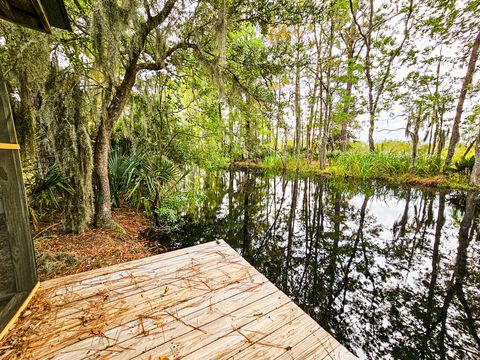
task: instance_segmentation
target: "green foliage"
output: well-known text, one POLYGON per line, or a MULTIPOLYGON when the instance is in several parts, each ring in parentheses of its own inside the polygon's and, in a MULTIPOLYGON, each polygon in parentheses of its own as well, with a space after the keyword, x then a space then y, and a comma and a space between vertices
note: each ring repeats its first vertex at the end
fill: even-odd
POLYGON ((125 153, 118 149, 112 151, 109 158, 109 174, 111 190, 112 203, 116 206, 120 206, 122 203, 127 202, 145 210, 147 214, 151 214, 153 206, 156 206, 164 195, 179 177, 179 170, 175 164, 166 157, 159 154, 153 151, 138 148, 134 148, 130 153, 125 153))
POLYGON ((472 170, 475 162, 475 156, 471 156, 467 158, 466 157, 462 157, 456 161, 455 162, 453 167, 455 171, 469 174, 472 170))
POLYGON ((263 161, 264 166, 268 168, 284 167, 285 163, 285 158, 281 156, 278 154, 271 154, 273 155, 266 156, 263 161))
POLYGON ((386 152, 394 152, 401 153, 399 152, 408 153, 411 151, 411 145, 410 143, 406 141, 391 140, 389 141, 384 141, 380 143, 376 144, 376 149, 377 151, 386 152))
MULTIPOLYGON (((194 12, 189 2, 174 2, 172 12, 166 12, 165 22, 148 27, 166 2, 129 0, 67 0, 66 4, 75 32, 59 32, 49 37, 5 23, 0 23, 0 60, 4 65, 9 91, 12 96, 22 148, 36 151, 40 161, 52 158, 72 187, 68 190, 57 186, 63 179, 53 179, 35 185, 29 195, 37 208, 58 207, 58 201, 67 194, 84 201, 66 203, 65 209, 84 218, 80 223, 85 224, 90 217, 93 158, 90 148, 99 129, 113 129, 111 142, 119 145, 110 153, 109 168, 112 200, 115 206, 130 203, 169 222, 175 217, 171 207, 161 205, 184 170, 194 164, 209 170, 227 167, 232 160, 245 159, 252 162, 262 162, 267 169, 299 171, 306 174, 320 171, 317 163, 305 158, 339 147, 340 134, 348 133, 350 151, 327 153, 328 171, 337 174, 370 178, 398 177, 409 172, 412 148, 409 142, 385 141, 376 145, 374 153, 366 153, 366 144, 351 141, 362 115, 370 112, 372 116, 402 106, 408 136, 420 143, 419 135, 430 131, 430 144, 445 146, 449 121, 445 115, 452 107, 456 96, 452 76, 457 65, 445 54, 455 50, 455 61, 463 62, 471 47, 472 31, 476 31, 477 6, 472 1, 434 4, 412 9, 404 2, 291 2, 285 1, 197 2, 194 12), (291 121, 295 114, 301 113, 298 131, 302 136, 300 149, 293 147, 291 121), (300 94, 293 92, 293 80, 301 78, 300 94), (292 103, 296 94, 301 101, 298 113, 292 103), (374 18, 369 19, 369 6, 373 6, 374 18), (423 111, 412 111, 421 102, 423 111), (419 41, 399 42, 410 37, 419 41)), ((421 145, 414 175, 431 176, 440 173, 440 160, 426 155, 429 145, 421 145)), ((462 141, 473 139, 472 133, 477 131, 479 108, 465 112, 468 128, 462 130, 462 141)), ((457 153, 453 160, 459 173, 470 170, 472 158, 459 158, 457 153)), ((472 104, 478 94, 472 90, 472 104)), ((95 165, 105 167, 105 160, 95 165)))
POLYGON ((377 152, 365 152, 347 151, 337 156, 332 166, 337 167, 340 172, 350 176, 362 178, 382 178, 400 175, 409 171, 411 160, 409 156, 404 154, 377 152))
MULTIPOLYGON (((336 173, 366 179, 394 179, 409 174, 412 160, 410 154, 405 153, 387 152, 359 152, 350 150, 339 154, 332 160, 331 167, 334 168, 336 173)), ((415 168, 415 175, 424 176, 431 176, 438 175, 441 170, 441 162, 435 156, 418 156, 415 168)))
POLYGON ((187 189, 189 190, 178 191, 163 198, 160 204, 155 210, 153 216, 155 229, 157 233, 166 234, 179 229, 182 225, 182 214, 185 209, 198 207, 205 199, 205 195, 200 189, 187 189))
POLYGON ((44 174, 35 171, 30 177, 29 180, 26 184, 26 190, 30 214, 35 228, 38 222, 47 210, 58 209, 60 203, 65 196, 73 193, 73 189, 60 172, 55 168, 51 168, 44 174))
POLYGON ((274 149, 267 147, 262 146, 264 147, 259 147, 252 151, 248 154, 248 159, 255 160, 265 160, 270 157, 277 157, 278 155, 275 151, 274 149))
POLYGON ((421 176, 432 176, 439 175, 442 170, 442 161, 438 157, 434 156, 430 156, 424 155, 425 156, 420 156, 416 159, 415 170, 415 174, 421 176))

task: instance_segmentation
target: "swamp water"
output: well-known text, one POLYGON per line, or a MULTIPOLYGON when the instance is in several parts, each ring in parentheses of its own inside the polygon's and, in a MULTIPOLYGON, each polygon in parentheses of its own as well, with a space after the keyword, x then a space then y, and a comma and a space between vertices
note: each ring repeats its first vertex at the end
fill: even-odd
POLYGON ((480 203, 478 194, 459 192, 435 192, 414 188, 390 186, 375 182, 347 182, 322 177, 268 176, 247 170, 192 175, 185 186, 199 189, 204 195, 201 200, 192 200, 182 217, 182 225, 160 241, 172 249, 185 247, 222 238, 228 243, 322 326, 359 357, 367 359, 480 359, 480 203))

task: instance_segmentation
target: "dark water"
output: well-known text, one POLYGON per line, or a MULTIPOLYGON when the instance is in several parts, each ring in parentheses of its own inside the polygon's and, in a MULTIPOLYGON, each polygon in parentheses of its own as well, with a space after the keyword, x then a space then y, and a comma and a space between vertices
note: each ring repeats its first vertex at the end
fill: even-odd
POLYGON ((354 183, 322 178, 299 178, 254 174, 250 170, 193 176, 190 184, 205 191, 205 200, 192 202, 184 217, 185 225, 166 239, 172 248, 179 248, 217 239, 225 240, 343 344, 363 359, 480 359, 480 259, 479 204, 476 194, 435 192, 411 188, 391 187, 376 183, 354 183))

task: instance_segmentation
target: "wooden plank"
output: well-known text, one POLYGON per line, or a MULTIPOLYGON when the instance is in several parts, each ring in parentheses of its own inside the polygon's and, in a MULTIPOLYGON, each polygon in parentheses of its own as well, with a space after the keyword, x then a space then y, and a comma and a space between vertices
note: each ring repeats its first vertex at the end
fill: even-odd
MULTIPOLYGON (((213 359, 217 360, 224 359, 240 359, 244 358, 258 359, 271 357, 274 353, 282 354, 287 350, 291 343, 291 338, 300 333, 306 335, 306 327, 292 327, 299 324, 294 321, 301 317, 303 322, 307 316, 300 310, 290 302, 285 305, 270 312, 259 316, 252 322, 231 332, 201 348, 189 354, 184 359, 213 359), (287 329, 290 331, 278 331, 284 338, 271 336, 280 328, 283 330, 287 329), (249 348, 249 352, 241 350, 245 350, 249 348), (261 348, 260 352, 257 347, 261 348)), ((315 330, 318 326, 315 322, 315 330)))
POLYGON ((11 256, 10 242, 9 235, 6 225, 6 219, 3 207, 3 201, 0 194, 0 275, 0 297, 3 298, 4 296, 10 299, 14 296, 16 291, 16 287, 14 273, 14 268, 11 256))
POLYGON ((51 33, 51 27, 49 22, 45 11, 42 4, 41 4, 40 0, 31 0, 33 6, 40 21, 44 28, 40 29, 38 29, 49 33, 51 33))
POLYGON ((10 300, 3 307, 0 312, 0 329, 2 329, 2 334, 4 329, 6 329, 10 321, 17 311, 17 310, 21 305, 23 301, 27 298, 28 294, 27 292, 18 293, 14 294, 10 300))
MULTIPOLYGON (((10 249, 10 256, 14 274, 15 287, 14 291, 25 296, 34 289, 37 282, 37 277, 33 245, 31 234, 27 204, 22 172, 20 155, 18 150, 0 150, 0 200, 2 208, 2 218, 6 226, 3 232, 10 249)), ((0 72, 0 143, 17 143, 12 114, 7 91, 3 78, 0 72)), ((0 321, 0 331, 5 325, 19 308, 9 308, 10 312, 8 314, 4 312, 0 321)), ((22 301, 15 301, 16 307, 21 305, 22 301)))
POLYGON ((0 0, 0 11, 2 11, 5 16, 10 18, 13 20, 15 20, 15 15, 13 11, 9 2, 10 1, 4 0, 0 0))
MULTIPOLYGON (((22 173, 21 162, 19 151, 14 151, 0 150, 0 190, 2 199, 13 262, 15 269, 16 290, 19 292, 31 291, 36 284, 37 280, 33 246, 30 227, 28 210, 26 202, 26 197, 22 173)), ((0 73, 0 143, 7 143, 16 144, 17 142, 12 113, 9 101, 8 94, 3 78, 0 73)))
POLYGON ((201 355, 213 360, 228 359, 241 359, 250 358, 254 359, 273 358, 282 354, 298 342, 298 336, 306 337, 318 329, 318 325, 302 311, 291 303, 287 306, 276 310, 267 316, 262 316, 259 320, 240 329, 235 333, 233 333, 189 355, 186 359, 201 355))
POLYGON ((329 354, 329 357, 325 358, 325 359, 344 360, 352 360, 357 359, 346 347, 340 344, 333 352, 329 354))
POLYGON ((122 288, 112 288, 107 285, 87 297, 74 300, 65 304, 60 303, 56 312, 56 316, 65 317, 79 316, 79 313, 82 313, 91 308, 92 301, 97 301, 100 297, 102 300, 102 304, 107 307, 113 307, 121 303, 130 303, 139 296, 146 298, 157 296, 160 290, 162 297, 167 287, 166 293, 180 290, 186 288, 191 291, 200 290, 198 291, 209 290, 205 284, 217 282, 231 273, 236 271, 242 273, 243 267, 232 264, 223 264, 215 262, 205 262, 196 265, 195 272, 180 274, 178 277, 172 276, 153 277, 150 281, 136 281, 137 278, 126 278, 130 286, 122 288), (209 272, 208 277, 201 277, 203 272, 209 272))
MULTIPOLYGON (((163 356, 172 359, 207 359, 211 360, 234 359, 354 359, 353 355, 306 314, 285 295, 227 245, 222 242, 198 246, 191 249, 144 259, 108 269, 94 270, 97 275, 79 273, 77 282, 70 276, 66 286, 57 281, 58 286, 49 285, 40 295, 56 294, 45 318, 37 317, 37 323, 28 323, 28 329, 35 329, 25 335, 29 340, 27 346, 22 346, 21 358, 69 360, 82 359, 157 359, 163 356), (65 292, 68 287, 74 293, 65 292)), ((0 350, 0 359, 10 358, 9 347, 3 356, 0 350)))
MULTIPOLYGON (((34 349, 35 359, 91 336, 99 329, 103 332, 134 320, 141 316, 147 316, 154 312, 183 302, 194 297, 204 295, 226 286, 248 280, 251 276, 249 269, 245 268, 240 269, 234 266, 225 266, 224 268, 209 271, 215 279, 209 287, 199 288, 193 287, 182 279, 177 286, 169 285, 169 289, 166 293, 164 287, 159 287, 149 292, 142 293, 123 299, 111 301, 104 305, 104 301, 101 297, 95 302, 89 304, 90 308, 85 308, 76 315, 66 317, 60 314, 53 312, 52 316, 59 320, 49 324, 48 333, 50 337, 46 351, 34 349)), ((42 345, 45 341, 45 337, 40 330, 37 337, 38 343, 31 341, 33 347, 42 345)))
POLYGON ((78 301, 85 301, 101 292, 109 291, 120 292, 124 292, 131 291, 131 294, 135 293, 135 288, 144 290, 159 281, 165 282, 178 280, 179 278, 191 276, 207 266, 211 267, 220 266, 223 264, 235 264, 235 258, 231 256, 223 258, 215 254, 204 254, 200 262, 190 255, 185 255, 180 259, 176 258, 167 264, 161 263, 156 263, 151 265, 136 269, 136 271, 122 271, 114 274, 107 280, 85 282, 80 287, 75 284, 60 288, 54 291, 48 289, 43 291, 48 292, 51 305, 59 304, 65 305, 71 302, 78 301))
POLYGON ((165 342, 170 334, 179 335, 166 326, 176 321, 169 313, 182 318, 196 313, 198 315, 202 313, 208 314, 208 318, 212 320, 213 307, 224 307, 227 302, 240 302, 243 297, 247 296, 251 291, 268 283, 263 277, 255 276, 250 279, 247 289, 246 285, 231 284, 222 289, 194 297, 186 301, 156 311, 143 318, 138 318, 132 321, 125 323, 118 327, 109 330, 105 332, 104 336, 93 336, 62 349, 54 355, 59 360, 67 360, 74 356, 80 358, 84 358, 95 352, 95 356, 108 356, 115 353, 120 349, 136 346, 137 342, 136 338, 142 336, 161 337, 165 342))
POLYGON ((331 359, 332 354, 340 354, 344 357, 340 359, 345 360, 356 359, 356 357, 345 349, 341 351, 337 350, 339 347, 343 347, 337 340, 322 328, 319 327, 313 334, 307 337, 296 345, 286 353, 274 359, 277 360, 292 360, 321 359, 331 359))
POLYGON ((88 282, 89 279, 93 279, 96 282, 108 281, 118 275, 114 275, 121 271, 131 271, 134 275, 134 271, 140 269, 144 266, 150 264, 181 256, 185 254, 189 254, 192 256, 199 256, 207 252, 213 252, 217 251, 222 252, 228 245, 223 241, 217 242, 210 242, 192 247, 173 251, 149 257, 131 261, 110 266, 103 268, 96 269, 84 272, 46 281, 41 284, 42 289, 56 288, 73 284, 93 284, 88 282))
POLYGON ((291 301, 284 295, 279 293, 277 289, 271 283, 267 283, 260 291, 255 291, 252 295, 256 300, 252 302, 234 302, 227 304, 229 306, 216 309, 216 313, 221 316, 213 321, 207 315, 208 322, 204 324, 197 320, 205 315, 201 314, 193 317, 186 317, 185 321, 194 323, 200 330, 191 330, 165 343, 159 344, 159 339, 154 339, 147 344, 143 343, 136 349, 132 352, 128 351, 119 356, 118 359, 127 359, 144 358, 166 356, 172 358, 184 358, 194 351, 199 349, 208 344, 246 325, 255 321, 260 314, 267 314, 272 311, 286 305, 291 301))
POLYGON ((9 0, 0 0, 0 17, 6 20, 37 30, 48 33, 51 33, 51 28, 47 17, 42 5, 39 0, 27 0, 29 1, 21 0, 22 1, 16 0, 15 1, 9 0))

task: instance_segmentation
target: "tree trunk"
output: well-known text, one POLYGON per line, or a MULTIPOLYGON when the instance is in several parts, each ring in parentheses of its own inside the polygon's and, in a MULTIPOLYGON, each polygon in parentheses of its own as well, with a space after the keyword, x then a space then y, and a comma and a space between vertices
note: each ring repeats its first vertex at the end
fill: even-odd
MULTIPOLYGON (((102 114, 94 148, 94 171, 93 180, 96 192, 95 195, 95 206, 94 225, 98 227, 106 227, 110 226, 112 222, 109 177, 108 162, 110 146, 110 141, 113 127, 123 111, 128 98, 136 79, 137 72, 139 71, 138 63, 142 52, 145 46, 146 39, 151 32, 165 21, 171 12, 177 0, 167 0, 163 8, 158 14, 153 17, 149 17, 145 22, 139 25, 138 30, 132 37, 130 45, 130 56, 127 64, 125 67, 125 74, 120 84, 115 87, 113 95, 108 104, 105 114, 102 114)), ((178 49, 182 48, 183 44, 180 42, 170 48, 164 55, 164 60, 178 49)), ((144 69, 157 70, 161 70, 163 61, 159 62, 146 67, 144 69)))
POLYGON ((470 180, 473 185, 479 186, 480 184, 480 130, 477 136, 475 151, 475 161, 473 169, 472 168, 471 178, 470 180))
POLYGON ((479 53, 480 43, 480 29, 479 27, 471 52, 466 74, 463 82, 456 109, 456 113, 452 127, 452 131, 446 158, 445 163, 445 169, 449 167, 455 151, 456 146, 459 140, 460 135, 459 132, 459 128, 463 111, 464 102, 468 91, 471 85, 479 53))
POLYGON ((316 108, 318 87, 319 87, 318 75, 321 70, 320 67, 320 54, 321 53, 317 52, 317 59, 316 70, 315 74, 314 87, 311 96, 311 102, 309 111, 309 115, 307 127, 307 138, 306 151, 306 155, 309 161, 311 160, 313 150, 312 148, 313 136, 313 132, 314 124, 316 116, 316 108))
POLYGON ((370 114, 369 127, 368 139, 369 145, 369 151, 373 152, 374 150, 375 152, 375 145, 373 136, 374 132, 375 120, 375 114, 373 113, 370 114))
MULTIPOLYGON (((301 119, 301 94, 300 81, 301 73, 299 61, 300 61, 299 56, 299 44, 297 44, 296 64, 295 73, 295 123, 295 141, 297 160, 297 166, 298 164, 298 159, 300 155, 301 139, 301 126, 302 128, 301 119)), ((300 41, 299 36, 299 30, 297 29, 298 42, 300 41)))
POLYGON ((295 80, 295 97, 294 101, 295 119, 295 134, 296 172, 298 176, 301 145, 301 134, 302 130, 301 111, 301 94, 300 79, 301 75, 300 62, 300 32, 297 26, 297 42, 296 57, 295 80))
POLYGON ((320 169, 324 169, 326 167, 326 163, 327 143, 329 138, 330 130, 330 125, 332 121, 333 106, 332 91, 332 57, 334 40, 334 22, 333 17, 330 22, 330 32, 328 40, 328 60, 326 73, 325 90, 326 94, 325 115, 323 125, 323 129, 320 146, 319 153, 319 161, 320 169))
MULTIPOLYGON (((423 114, 423 109, 422 104, 419 104, 417 117, 413 119, 414 125, 413 123, 414 127, 412 134, 411 132, 412 146, 412 160, 410 169, 410 173, 414 175, 418 151, 419 135, 419 131, 421 126, 423 114)), ((412 116, 414 116, 413 113, 412 116)))
POLYGON ((370 56, 372 41, 373 18, 374 12, 374 2, 370 0, 369 4, 369 24, 366 37, 364 37, 366 49, 365 62, 365 72, 367 80, 368 88, 368 96, 369 112, 370 116, 369 121, 369 132, 368 137, 369 149, 372 153, 375 149, 375 145, 373 136, 374 132, 376 110, 373 93, 374 85, 371 74, 371 70, 372 64, 370 56))
MULTIPOLYGON (((412 139, 412 158, 410 170, 410 174, 414 174, 417 157, 418 149, 419 136, 418 132, 420 126, 416 124, 415 123, 415 128, 413 133, 411 137, 412 139)), ((420 122, 420 119, 417 119, 418 122, 420 122)))
POLYGON ((234 136, 234 120, 232 115, 230 111, 229 110, 228 117, 229 136, 229 154, 231 157, 233 152, 234 136))
MULTIPOLYGON (((347 76, 346 91, 343 110, 344 118, 341 125, 340 146, 340 151, 344 152, 346 150, 348 138, 348 127, 350 120, 350 108, 352 92, 353 84, 353 73, 354 45, 354 41, 350 38, 347 42, 347 76)), ((352 23, 350 31, 350 35, 353 36, 354 32, 354 24, 352 23)))
POLYGON ((121 84, 117 87, 114 97, 107 109, 106 114, 101 117, 100 125, 97 134, 94 150, 94 172, 93 179, 95 190, 95 206, 94 225, 98 227, 108 227, 112 224, 110 191, 108 162, 110 147, 110 141, 113 127, 123 111, 129 95, 136 79, 136 65, 138 58, 127 68, 125 76, 121 84))
POLYGON ((342 122, 341 126, 340 147, 340 151, 344 152, 345 151, 346 151, 348 139, 348 125, 350 121, 350 113, 349 115, 350 102, 352 91, 353 84, 351 80, 348 80, 346 87, 346 96, 347 98, 346 103, 343 110, 345 118, 342 122))
POLYGON ((95 191, 95 209, 94 224, 98 227, 110 227, 112 222, 109 176, 108 160, 110 147, 111 129, 106 128, 105 123, 102 123, 98 131, 95 143, 94 152, 94 170, 93 179, 95 191))

